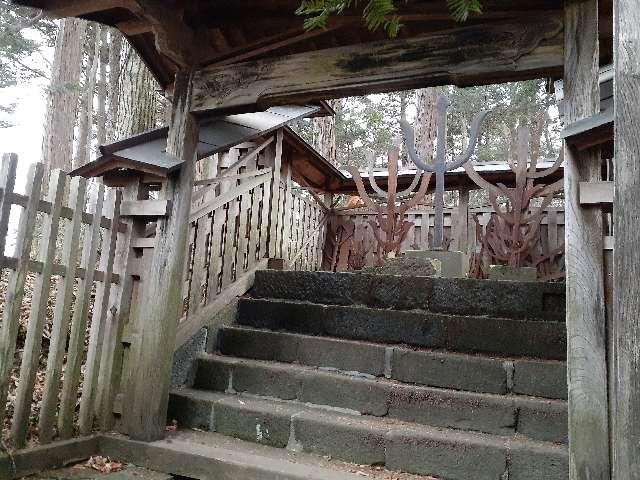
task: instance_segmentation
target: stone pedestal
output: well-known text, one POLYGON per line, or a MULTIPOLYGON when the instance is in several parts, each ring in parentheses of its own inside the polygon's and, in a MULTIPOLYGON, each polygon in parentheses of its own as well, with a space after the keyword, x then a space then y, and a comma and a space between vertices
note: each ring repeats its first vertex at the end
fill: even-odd
POLYGON ((490 265, 489 270, 489 279, 494 280, 512 281, 529 282, 533 282, 537 281, 537 272, 536 268, 530 267, 516 267, 501 265, 490 265))
POLYGON ((463 252, 457 251, 423 250, 409 250, 404 253, 407 257, 412 258, 429 259, 436 270, 439 270, 437 276, 449 278, 463 278, 467 277, 469 264, 469 258, 467 254, 463 252))

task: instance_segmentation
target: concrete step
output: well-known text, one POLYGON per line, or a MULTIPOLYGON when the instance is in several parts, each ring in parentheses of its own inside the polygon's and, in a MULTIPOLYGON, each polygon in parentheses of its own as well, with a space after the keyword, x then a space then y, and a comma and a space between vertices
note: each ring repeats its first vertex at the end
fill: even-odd
POLYGON ((453 315, 416 310, 412 311, 403 311, 356 306, 328 305, 287 300, 241 298, 238 307, 238 323, 245 326, 348 339, 395 344, 399 343, 428 348, 470 353, 477 352, 509 356, 520 356, 561 360, 566 359, 566 328, 564 323, 520 320, 492 317, 453 315))
POLYGON ((118 461, 135 463, 151 469, 198 480, 360 480, 364 477, 379 480, 434 480, 424 476, 407 475, 397 476, 386 471, 325 459, 316 455, 301 453, 259 445, 215 433, 183 430, 169 434, 166 439, 149 443, 134 441, 126 437, 116 436, 106 436, 101 439, 102 454, 118 461))
POLYGON ((325 367, 394 379, 402 382, 467 391, 502 394, 511 393, 550 398, 567 399, 566 362, 525 358, 491 357, 477 354, 473 355, 437 350, 418 349, 410 347, 324 337, 235 326, 222 328, 218 336, 220 352, 224 355, 259 360, 298 364, 317 367, 325 367))
POLYGON ((436 476, 453 480, 497 480, 505 478, 512 480, 559 480, 568 478, 568 457, 566 446, 530 440, 517 435, 499 436, 405 423, 387 418, 368 417, 312 406, 297 402, 287 402, 241 394, 232 395, 196 390, 186 389, 171 393, 169 418, 175 418, 181 426, 213 431, 245 440, 297 452, 308 452, 359 464, 383 465, 389 470, 436 476))
POLYGON ((435 312, 465 315, 488 315, 508 318, 565 321, 565 285, 560 283, 495 281, 466 279, 452 279, 355 273, 343 273, 265 270, 257 272, 251 293, 253 297, 295 300, 331 305, 362 305, 378 308, 387 308, 403 310, 421 309, 435 312))
POLYGON ((345 409, 365 415, 387 417, 418 424, 477 431, 501 435, 517 433, 543 441, 567 442, 567 404, 563 401, 513 395, 501 395, 469 392, 405 384, 382 378, 366 377, 296 365, 261 361, 214 355, 207 355, 198 359, 194 388, 232 393, 240 392, 345 409))

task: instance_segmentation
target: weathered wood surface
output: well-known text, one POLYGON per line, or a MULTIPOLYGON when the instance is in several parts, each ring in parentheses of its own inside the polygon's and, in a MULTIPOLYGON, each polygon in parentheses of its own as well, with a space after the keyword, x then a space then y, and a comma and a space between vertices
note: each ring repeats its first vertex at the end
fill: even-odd
POLYGON ((16 395, 12 428, 12 438, 15 446, 21 448, 25 447, 35 379, 39 367, 43 332, 45 323, 51 283, 52 268, 56 251, 56 243, 58 238, 60 214, 63 203, 66 176, 59 170, 54 170, 50 176, 48 199, 52 205, 51 214, 45 217, 42 226, 42 235, 38 257, 43 265, 42 271, 36 275, 27 329, 19 376, 19 381, 16 395))
POLYGON ((10 274, 6 292, 4 311, 2 317, 2 329, 0 333, 0 418, 5 418, 6 402, 9 386, 11 371, 13 367, 21 305, 24 295, 24 287, 29 267, 29 260, 33 239, 33 231, 35 227, 37 207, 43 180, 44 168, 40 163, 31 165, 27 180, 27 194, 29 198, 26 207, 21 213, 16 241, 16 252, 17 264, 15 269, 10 274))
POLYGON ((640 11, 636 0, 618 0, 614 2, 615 16, 614 36, 615 42, 615 182, 614 217, 615 232, 613 309, 614 381, 612 423, 613 479, 640 479, 640 457, 638 449, 638 439, 640 435, 640 355, 640 293, 638 289, 638 278, 640 274, 640 251, 638 231, 640 206, 640 136, 638 132, 638 121, 640 117, 640 63, 638 55, 640 48, 640 11))
POLYGON ((415 38, 328 49, 285 57, 203 69, 195 77, 193 111, 202 112, 209 110, 231 111, 250 111, 272 105, 309 101, 446 84, 467 85, 489 83, 499 75, 501 81, 535 77, 538 72, 562 72, 562 22, 555 17, 531 18, 524 31, 521 24, 504 22, 500 24, 469 25, 449 31, 441 31, 415 38))
POLYGON ((614 195, 614 185, 612 181, 594 181, 590 182, 579 182, 579 199, 581 205, 613 204, 614 195))
MULTIPOLYGON (((75 283, 75 276, 65 275, 62 279, 57 292, 52 324, 49 352, 47 363, 40 414, 38 425, 40 443, 47 443, 51 441, 54 435, 53 428, 57 411, 58 393, 58 385, 61 377, 70 319, 69 313, 73 299, 73 290, 75 283)), ((68 204, 74 211, 74 216, 64 229, 63 242, 62 261, 67 265, 74 265, 78 263, 79 252, 80 232, 87 185, 86 179, 77 177, 71 180, 68 204)))
POLYGON ((136 344, 132 347, 131 362, 135 367, 129 380, 127 404, 125 415, 126 428, 131 438, 148 441, 164 437, 171 367, 178 321, 182 308, 181 288, 186 256, 188 225, 192 194, 198 137, 198 125, 196 119, 189 113, 191 105, 193 76, 191 71, 180 71, 176 76, 167 152, 183 161, 179 171, 170 175, 163 187, 164 200, 171 200, 171 210, 168 216, 160 218, 157 223, 155 248, 152 262, 146 275, 143 298, 138 320, 139 330, 136 344))
MULTIPOLYGON (((579 151, 565 143, 564 155, 565 201, 565 227, 567 302, 566 316, 568 351, 567 356, 568 378, 570 480, 608 479, 610 474, 606 352, 606 327, 604 299, 603 232, 602 212, 600 206, 581 206, 579 199, 579 182, 601 181, 601 156, 599 148, 579 151)), ((565 5, 565 74, 564 78, 565 100, 565 122, 569 124, 598 113, 600 107, 598 75, 599 59, 598 30, 598 0, 569 1, 565 5)))
POLYGON ((127 217, 137 216, 142 217, 155 217, 166 216, 171 208, 168 200, 135 200, 133 201, 123 201, 121 208, 120 216, 127 217))
POLYGON ((82 362, 84 355, 84 340, 89 312, 90 298, 93 287, 95 268, 98 257, 98 250, 100 243, 100 227, 99 218, 101 218, 104 204, 104 186, 100 185, 97 192, 94 205, 94 221, 88 232, 88 237, 85 237, 82 258, 82 262, 88 269, 84 279, 79 282, 71 325, 63 385, 60 403, 60 411, 58 419, 58 433, 61 438, 68 439, 73 435, 75 410, 77 398, 77 391, 80 380, 82 362))

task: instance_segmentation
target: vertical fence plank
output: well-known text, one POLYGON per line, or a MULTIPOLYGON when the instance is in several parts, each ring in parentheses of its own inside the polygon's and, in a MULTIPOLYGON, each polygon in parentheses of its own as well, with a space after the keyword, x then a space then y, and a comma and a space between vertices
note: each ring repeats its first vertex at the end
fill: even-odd
POLYGON ((220 272, 222 265, 222 257, 224 250, 224 224, 226 217, 226 210, 223 205, 217 209, 212 213, 213 217, 213 225, 211 237, 210 260, 207 285, 208 285, 207 299, 213 298, 218 294, 218 290, 220 283, 220 272))
POLYGON ((227 204, 227 212, 224 250, 223 257, 222 280, 222 287, 223 289, 233 281, 234 265, 234 260, 236 257, 236 244, 237 226, 236 222, 239 214, 239 204, 237 198, 227 204))
POLYGON ((69 195, 67 205, 74 211, 71 220, 65 227, 63 234, 62 262, 66 267, 66 272, 58 286, 53 317, 49 351, 38 427, 40 443, 49 443, 53 437, 53 427, 57 408, 58 394, 59 390, 58 385, 60 380, 70 318, 70 310, 73 299, 73 288, 75 284, 75 273, 79 252, 79 245, 83 211, 85 206, 86 180, 81 177, 75 177, 70 181, 69 195))
POLYGON ((262 196, 262 187, 260 186, 253 189, 252 194, 251 219, 249 237, 248 264, 248 269, 251 269, 257 260, 257 253, 259 248, 260 236, 259 227, 260 229, 260 203, 262 196))
POLYGON ((8 283, 4 311, 2 318, 2 329, 0 333, 0 418, 5 418, 6 402, 14 359, 21 306, 24 294, 24 286, 29 267, 33 236, 43 180, 44 168, 42 164, 38 163, 30 167, 27 183, 26 193, 29 199, 25 208, 21 213, 16 241, 16 256, 18 260, 16 268, 10 275, 8 283))
POLYGON ((16 395, 12 432, 14 444, 17 448, 23 448, 26 444, 26 438, 32 401, 35 378, 39 365, 39 357, 41 353, 42 335, 46 319, 47 307, 51 285, 51 278, 59 230, 60 216, 62 208, 66 183, 66 175, 60 170, 55 170, 50 174, 49 190, 47 198, 51 203, 51 212, 44 216, 38 259, 42 264, 42 271, 36 274, 30 311, 16 395))
POLYGON ((260 231, 260 259, 268 258, 270 253, 270 232, 271 200, 272 190, 270 186, 273 182, 274 173, 272 171, 271 178, 271 182, 264 183, 262 187, 261 214, 260 231))
POLYGON ((73 433, 73 427, 74 415, 77 398, 77 391, 80 377, 85 335, 88 313, 90 296, 93 289, 94 276, 100 238, 100 228, 104 199, 104 185, 100 184, 96 196, 92 224, 85 234, 89 236, 84 238, 84 245, 82 263, 85 269, 84 278, 80 280, 74 309, 65 370, 58 422, 58 428, 59 436, 64 439, 70 438, 73 433))
POLYGON ((9 153, 3 154, 2 161, 0 168, 0 256, 4 255, 8 228, 12 203, 11 202, 11 195, 14 190, 18 158, 16 154, 9 153))
POLYGON ((203 292, 202 290, 206 275, 205 267, 207 247, 207 243, 209 239, 209 231, 207 227, 210 225, 210 214, 200 218, 193 224, 196 231, 192 268, 189 297, 189 315, 194 314, 201 306, 203 302, 203 292))
POLYGON ((280 185, 282 162, 282 155, 283 133, 282 128, 276 132, 276 143, 270 202, 271 207, 270 211, 269 232, 270 230, 269 241, 268 256, 275 258, 279 255, 277 249, 278 241, 278 225, 279 227, 278 217, 280 202, 280 185))
POLYGON ((118 226, 120 222, 120 207, 122 200, 122 191, 110 191, 107 205, 111 211, 112 225, 103 243, 100 261, 100 269, 104 275, 103 281, 97 285, 96 290, 94 306, 91 323, 91 327, 80 407, 79 420, 80 433, 85 435, 91 432, 94 423, 95 411, 94 406, 96 395, 99 370, 99 363, 101 358, 105 325, 108 313, 116 248, 118 226))
POLYGON ((240 201, 240 206, 238 240, 238 246, 236 260, 236 279, 240 277, 246 268, 247 260, 247 251, 249 243, 247 228, 250 220, 249 217, 251 201, 251 192, 243 194, 240 201))

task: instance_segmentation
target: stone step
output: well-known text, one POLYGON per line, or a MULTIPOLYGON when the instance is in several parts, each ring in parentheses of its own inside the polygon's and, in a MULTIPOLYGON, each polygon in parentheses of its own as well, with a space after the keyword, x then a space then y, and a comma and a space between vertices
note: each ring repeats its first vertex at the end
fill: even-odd
POLYGON ((301 453, 260 445, 221 435, 216 433, 182 430, 169 434, 165 440, 150 442, 133 441, 126 437, 116 436, 104 436, 101 440, 101 454, 115 460, 133 463, 155 470, 177 475, 181 478, 203 480, 361 480, 364 474, 367 478, 381 480, 391 480, 397 478, 409 480, 434 480, 427 477, 410 475, 400 477, 392 476, 387 472, 339 461, 330 461, 316 455, 301 453))
POLYGON ((487 315, 509 318, 547 320, 565 322, 565 285, 560 283, 534 282, 520 282, 382 275, 301 271, 286 271, 266 270, 257 272, 251 294, 255 297, 305 301, 330 305, 363 305, 376 308, 387 308, 403 310, 421 309, 435 312, 465 315, 487 315))
POLYGON ((543 441, 567 442, 567 404, 563 401, 513 395, 500 395, 469 392, 405 384, 382 378, 366 377, 296 365, 261 361, 214 355, 199 357, 196 369, 194 388, 232 393, 247 393, 281 399, 345 409, 367 415, 393 418, 398 420, 432 426, 471 430, 500 435, 520 434, 543 441))
POLYGON ((566 325, 559 322, 543 322, 490 317, 444 314, 418 310, 410 311, 401 311, 358 306, 328 305, 287 300, 241 298, 238 305, 238 324, 246 326, 276 330, 284 330, 297 333, 394 344, 399 343, 422 347, 469 353, 477 352, 509 356, 519 356, 562 360, 566 359, 566 325))
POLYGON ((383 465, 390 470, 435 476, 455 480, 497 480, 505 478, 512 480, 559 480, 568 478, 568 457, 566 446, 530 440, 516 435, 500 436, 404 423, 387 418, 361 416, 295 402, 287 402, 241 394, 232 395, 187 389, 171 393, 169 418, 175 418, 181 426, 214 431, 248 441, 292 451, 312 453, 359 464, 383 465))
POLYGON ((562 361, 504 357, 500 358, 451 352, 412 348, 405 346, 391 345, 260 329, 236 326, 222 328, 218 335, 219 351, 224 355, 259 360, 292 363, 309 366, 334 368, 344 371, 357 372, 374 376, 390 378, 403 382, 450 389, 499 394, 511 393, 550 398, 567 399, 566 363, 562 361))

